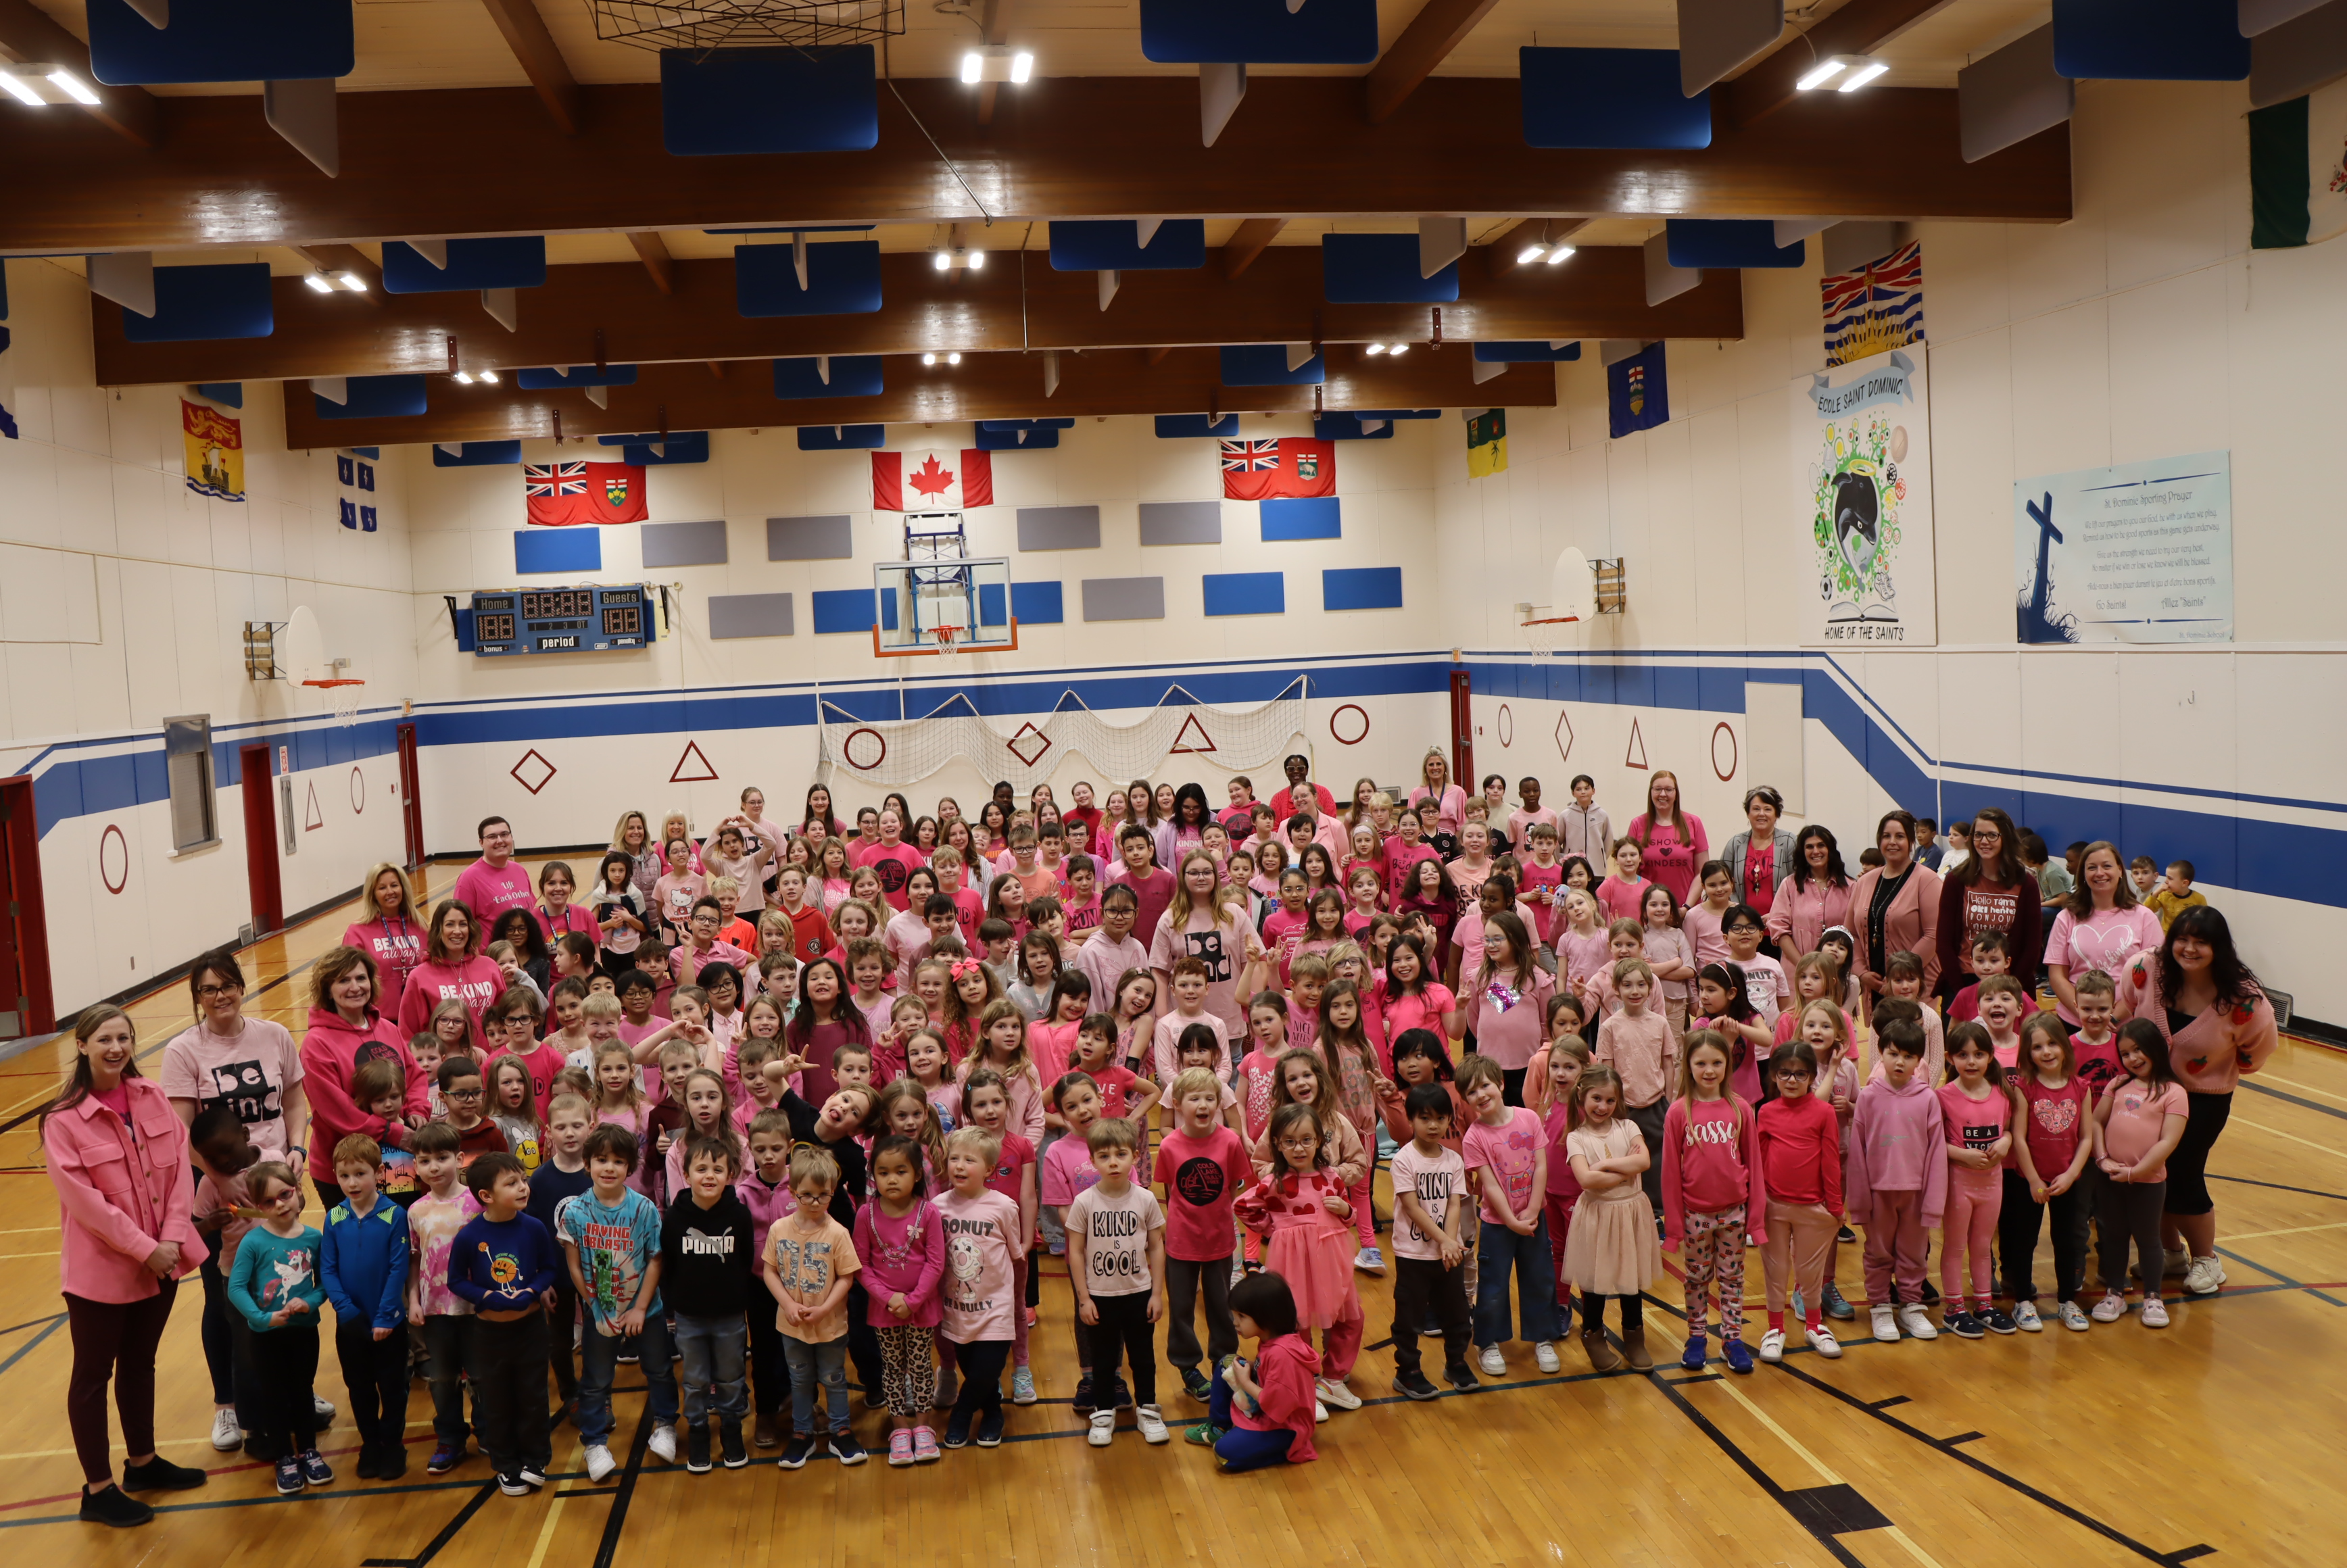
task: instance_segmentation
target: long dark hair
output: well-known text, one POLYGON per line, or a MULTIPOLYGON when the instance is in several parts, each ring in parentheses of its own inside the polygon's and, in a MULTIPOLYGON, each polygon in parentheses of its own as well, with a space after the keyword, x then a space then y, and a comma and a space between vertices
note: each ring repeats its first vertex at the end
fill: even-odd
POLYGON ((1235 1314, 1245 1316, 1258 1327, 1265 1341, 1296 1333, 1298 1318, 1292 1290, 1281 1275, 1266 1270, 1247 1276, 1229 1288, 1228 1309, 1235 1314))
POLYGON ((1850 883, 1834 835, 1822 825, 1809 824, 1801 829, 1795 841, 1792 875, 1797 886, 1805 885, 1810 880, 1810 870, 1806 854, 1807 845, 1813 840, 1823 842, 1829 851, 1825 874, 1826 886, 1835 889, 1846 888, 1850 883))
MULTIPOLYGON (((1515 969, 1515 984, 1527 985, 1535 970, 1530 937, 1521 919, 1511 907, 1492 914, 1483 922, 1487 927, 1497 927, 1508 939, 1515 969)), ((1487 983, 1494 972, 1491 961, 1487 957, 1482 973, 1487 983)))
MULTIPOLYGON (((73 1031, 77 1046, 86 1045, 104 1023, 121 1018, 132 1030, 133 1058, 124 1064, 123 1079, 142 1078, 136 1062, 136 1026, 122 1009, 106 1003, 85 1009, 73 1031)), ((87 1054, 77 1050, 75 1056, 71 1080, 65 1091, 40 1111, 38 1127, 44 1132, 48 1116, 77 1106, 95 1091, 87 1054)))
POLYGON ((1884 814, 1878 821, 1875 843, 1879 850, 1884 828, 1895 822, 1902 825, 1911 851, 1918 838, 1918 823, 1913 815, 1902 809, 1893 809, 1884 814))
POLYGON ((526 907, 515 907, 507 909, 498 916, 488 935, 488 942, 506 940, 517 948, 517 963, 525 968, 548 959, 549 955, 543 931, 532 912, 526 907), (518 919, 522 932, 518 939, 512 935, 500 935, 508 925, 518 919))
POLYGON ((1194 803, 1198 809, 1197 825, 1201 828, 1214 818, 1203 786, 1194 781, 1176 787, 1173 820, 1178 825, 1183 825, 1183 808, 1185 803, 1194 803))
POLYGON ((1399 999, 1404 993, 1404 982, 1392 973, 1392 954, 1405 946, 1418 960, 1419 968, 1416 989, 1420 995, 1430 986, 1439 982, 1437 976, 1432 973, 1424 947, 1418 939, 1405 933, 1397 935, 1388 950, 1385 991, 1387 1000, 1399 999))
MULTIPOLYGON (((1999 834, 1998 867, 1993 886, 2009 886, 2033 881, 2019 860, 2020 831, 2010 815, 2001 808, 1988 807, 1973 813, 1973 822, 1987 821, 1996 827, 1999 834)), ((1960 886, 1970 887, 1985 880, 1986 865, 1975 842, 1968 857, 1957 867, 1952 877, 1960 886)))
POLYGON ((804 829, 807 823, 818 820, 822 821, 828 835, 839 835, 846 831, 836 816, 836 797, 827 786, 819 784, 809 786, 803 806, 801 828, 804 829), (818 789, 825 794, 826 801, 826 814, 819 819, 814 815, 813 800, 818 789))
POLYGON ((2163 1001, 2172 1003, 2185 985, 2183 971, 2173 956, 2178 938, 2193 935, 2208 944, 2211 950, 2209 971, 2217 1005, 2251 1006, 2264 995, 2261 982, 2239 956, 2224 916, 2212 906, 2190 906, 2178 914, 2159 950, 2159 985, 2163 1001))
POLYGON ((1714 980, 1729 993, 1727 1015, 1737 1022, 1746 1022, 1758 1016, 1757 1010, 1750 1003, 1744 972, 1737 965, 1714 962, 1701 967, 1696 977, 1697 984, 1706 979, 1714 980))
POLYGON ((786 1039, 795 1053, 804 1055, 812 1045, 815 1023, 812 1001, 808 999, 807 982, 812 974, 822 968, 830 969, 837 984, 832 1021, 845 1029, 850 1040, 870 1046, 872 1034, 862 1009, 852 1001, 850 981, 841 963, 827 957, 816 958, 801 968, 798 978, 798 1006, 786 1026, 786 1039))

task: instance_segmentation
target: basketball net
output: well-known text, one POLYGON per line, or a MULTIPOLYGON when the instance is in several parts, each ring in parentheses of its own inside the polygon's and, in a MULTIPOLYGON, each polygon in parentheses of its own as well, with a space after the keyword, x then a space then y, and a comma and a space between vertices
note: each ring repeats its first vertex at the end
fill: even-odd
POLYGON ((333 704, 332 712, 341 726, 349 727, 356 723, 364 681, 356 679, 304 680, 303 685, 325 690, 333 704))
POLYGON ((1547 657, 1554 652, 1563 633, 1563 628, 1577 622, 1578 617, 1545 617, 1524 620, 1521 625, 1529 649, 1535 657, 1547 657))

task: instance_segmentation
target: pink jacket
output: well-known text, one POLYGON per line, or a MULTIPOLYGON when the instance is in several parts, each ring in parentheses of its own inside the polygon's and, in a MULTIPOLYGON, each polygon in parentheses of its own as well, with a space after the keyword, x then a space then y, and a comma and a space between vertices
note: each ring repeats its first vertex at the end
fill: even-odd
POLYGON ((2118 978, 2116 1011, 2120 1020, 2147 1018, 2170 1042, 2173 1071, 2188 1091, 2213 1094, 2230 1094, 2243 1073, 2255 1073, 2278 1048, 2278 1027, 2271 1005, 2261 994, 2250 1005, 2208 1009, 2180 1031, 2171 1032, 2158 980, 2158 950, 2137 953, 2118 978))
POLYGON ((1923 991, 1928 997, 1935 987, 1940 968, 1936 938, 1942 879, 1930 868, 1917 864, 1887 910, 1884 924, 1885 954, 1869 952, 1868 930, 1871 900, 1884 875, 1880 867, 1869 869, 1854 880, 1850 895, 1848 927, 1853 936, 1852 971, 1857 978, 1879 977, 1890 951, 1913 951, 1924 967, 1923 991))
POLYGON ((1942 1108, 1935 1091, 1918 1072, 1903 1090, 1893 1090, 1887 1081, 1869 1083, 1860 1092, 1851 1127, 1845 1172, 1846 1199, 1850 1212, 1862 1214, 1870 1209, 1872 1191, 1920 1191, 1922 1195, 1922 1222, 1926 1227, 1938 1226, 1943 1214, 1948 1168, 1942 1108))
MULTIPOLYGON (((313 1009, 300 1049, 303 1089, 313 1113, 311 1138, 319 1169, 331 1170, 333 1147, 343 1137, 362 1132, 381 1142, 394 1130, 369 1115, 352 1100, 350 1086, 360 1060, 388 1056, 399 1062, 405 1079, 405 1109, 410 1112, 428 1116, 433 1086, 423 1075, 395 1022, 369 1009, 364 1026, 351 1026, 333 1009, 313 1009)), ((404 1143, 404 1128, 394 1140, 404 1143)))
MULTIPOLYGON (((1852 886, 1847 885, 1838 889, 1814 881, 1787 876, 1779 881, 1765 922, 1768 935, 1781 942, 1789 935, 1796 953, 1784 960, 1790 966, 1795 957, 1816 950, 1824 930, 1837 926, 1847 927, 1850 924, 1852 886)), ((1886 938, 1891 927, 1886 920, 1886 938)))
POLYGON ((153 1297, 160 1286, 144 1261, 163 1240, 176 1242, 182 1251, 176 1276, 191 1275, 210 1253, 192 1225, 187 1131, 159 1084, 146 1078, 126 1078, 134 1138, 121 1118, 94 1097, 47 1116, 42 1132, 46 1163, 61 1207, 60 1284, 65 1293, 99 1302, 127 1303, 153 1297))

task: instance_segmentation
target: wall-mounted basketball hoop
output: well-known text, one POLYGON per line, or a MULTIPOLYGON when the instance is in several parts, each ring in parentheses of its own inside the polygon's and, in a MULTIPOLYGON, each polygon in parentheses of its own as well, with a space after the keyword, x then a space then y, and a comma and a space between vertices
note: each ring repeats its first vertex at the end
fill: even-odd
POLYGON ((366 683, 362 678, 337 678, 302 680, 302 685, 328 691, 331 694, 335 719, 345 726, 355 724, 362 687, 366 683))

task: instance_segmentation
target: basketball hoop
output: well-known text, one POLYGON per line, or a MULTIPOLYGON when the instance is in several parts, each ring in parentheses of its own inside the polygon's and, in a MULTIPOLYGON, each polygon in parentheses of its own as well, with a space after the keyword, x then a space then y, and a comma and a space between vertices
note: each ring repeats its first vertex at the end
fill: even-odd
POLYGON ((1547 656, 1554 651, 1561 634, 1557 630, 1561 626, 1575 623, 1580 620, 1577 615, 1543 617, 1526 620, 1521 622, 1529 647, 1535 656, 1547 656))
POLYGON ((331 694, 333 714, 339 723, 347 727, 356 723, 360 696, 360 690, 366 682, 356 678, 308 679, 300 683, 305 686, 325 690, 331 694))
POLYGON ((942 658, 951 659, 957 653, 957 640, 960 628, 950 624, 940 624, 935 628, 933 633, 936 645, 936 653, 942 658))

